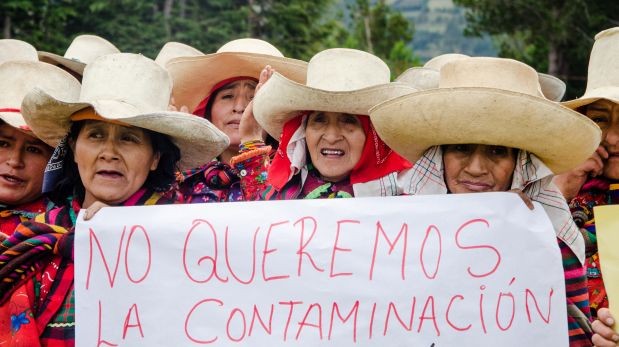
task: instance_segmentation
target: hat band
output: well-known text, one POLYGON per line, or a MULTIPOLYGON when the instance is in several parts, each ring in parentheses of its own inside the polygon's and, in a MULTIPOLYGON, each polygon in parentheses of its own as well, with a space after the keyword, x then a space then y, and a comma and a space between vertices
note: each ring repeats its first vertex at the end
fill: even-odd
POLYGON ((20 109, 12 108, 0 108, 0 112, 17 113, 21 113, 21 111, 20 109))
POLYGON ((96 113, 96 111, 91 107, 87 107, 87 108, 77 111, 71 115, 70 119, 75 122, 85 120, 92 120, 101 121, 118 125, 127 126, 131 126, 130 124, 124 123, 120 121, 108 119, 103 117, 96 113))

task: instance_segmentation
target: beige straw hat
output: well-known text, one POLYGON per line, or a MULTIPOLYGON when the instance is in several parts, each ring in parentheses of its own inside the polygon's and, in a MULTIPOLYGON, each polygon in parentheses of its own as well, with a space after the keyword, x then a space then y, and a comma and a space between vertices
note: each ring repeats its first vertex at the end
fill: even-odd
POLYGON ((197 49, 188 45, 182 43, 176 42, 167 42, 162 48, 155 59, 156 63, 165 68, 166 64, 171 60, 175 58, 181 57, 185 57, 204 56, 205 54, 197 49))
POLYGON ((379 58, 369 53, 359 50, 339 48, 325 50, 316 54, 309 62, 307 72, 307 84, 301 84, 287 78, 275 72, 254 98, 253 109, 254 115, 258 123, 274 138, 279 139, 284 125, 287 121, 297 116, 299 111, 314 111, 339 112, 360 115, 368 115, 371 107, 386 100, 417 91, 417 89, 398 82, 390 83, 390 71, 388 66, 379 58))
POLYGON ((537 72, 527 65, 511 59, 493 58, 467 58, 448 63, 441 69, 439 87, 405 96, 385 102, 370 110, 371 119, 379 135, 389 146, 412 162, 417 161, 427 149, 433 146, 447 144, 476 144, 499 145, 526 150, 536 155, 555 173, 565 172, 584 162, 596 149, 601 139, 601 132, 598 126, 586 117, 545 98, 541 92, 537 72))
POLYGON ((24 118, 34 133, 43 141, 55 147, 68 132, 72 123, 71 116, 78 111, 90 107, 105 120, 115 121, 168 135, 181 152, 180 170, 198 167, 220 154, 229 144, 228 137, 206 120, 186 113, 167 111, 172 85, 168 72, 150 59, 138 54, 119 53, 102 56, 87 66, 85 70, 79 102, 68 102, 56 98, 41 90, 37 89, 25 96, 22 106, 24 118))
MULTIPOLYGON (((439 72, 442 67, 446 64, 453 61, 463 59, 470 58, 470 56, 457 53, 450 53, 437 56, 428 61, 423 67, 414 67, 407 70, 397 77, 396 81, 408 84, 420 90, 425 90, 434 88, 438 88, 439 80, 440 76, 439 72)), ((547 99, 558 102, 563 98, 566 90, 566 84, 561 80, 551 75, 542 73, 538 73, 538 77, 542 92, 547 99)))
POLYGON ((172 59, 166 66, 172 76, 174 84, 173 95, 177 106, 187 106, 191 112, 205 99, 215 85, 230 78, 246 76, 258 79, 261 71, 267 65, 271 65, 275 70, 293 80, 301 83, 305 83, 305 78, 307 63, 303 61, 284 57, 282 53, 272 45, 265 41, 256 39, 246 38, 231 41, 222 46, 216 53, 198 57, 188 57, 172 59))
POLYGON ((32 45, 24 41, 12 39, 0 39, 0 64, 9 61, 23 60, 28 61, 38 61, 37 51, 32 45))
POLYGON ((73 39, 63 56, 48 52, 38 52, 39 60, 48 63, 55 65, 61 65, 81 75, 86 65, 92 62, 99 57, 107 54, 120 53, 119 49, 115 47, 112 43, 98 36, 92 35, 79 35, 73 39))
POLYGON ((27 125, 21 112, 21 108, 22 102, 26 94, 35 88, 39 88, 56 97, 65 100, 77 101, 80 93, 80 84, 77 79, 67 72, 55 66, 37 61, 10 61, 0 64, 0 81, 2 81, 2 85, 0 93, 0 119, 6 123, 25 132, 29 132, 27 125))
POLYGON ((619 27, 615 27, 601 32, 596 35, 589 62, 587 86, 585 94, 580 98, 562 103, 563 105, 572 109, 587 105, 601 99, 605 99, 615 103, 619 103, 619 27))

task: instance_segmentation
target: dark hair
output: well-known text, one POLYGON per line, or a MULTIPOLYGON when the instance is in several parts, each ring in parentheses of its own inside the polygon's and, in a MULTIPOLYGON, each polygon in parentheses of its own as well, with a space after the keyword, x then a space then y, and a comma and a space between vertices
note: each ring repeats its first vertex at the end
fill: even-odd
MULTIPOLYGON (((150 139, 154 153, 159 153, 160 159, 157 168, 149 173, 147 178, 143 186, 149 189, 159 192, 165 192, 172 188, 176 178, 176 172, 179 172, 178 163, 181 157, 179 148, 171 142, 168 136, 147 129, 143 129, 145 133, 150 139)), ((74 154, 68 144, 66 147, 66 154, 63 159, 62 166, 62 178, 56 185, 54 191, 50 194, 50 198, 57 204, 62 204, 69 196, 74 195, 76 199, 81 202, 85 196, 85 189, 82 183, 77 166, 74 160, 74 154)), ((81 130, 88 120, 84 121, 73 122, 67 137, 67 142, 75 142, 81 130)))

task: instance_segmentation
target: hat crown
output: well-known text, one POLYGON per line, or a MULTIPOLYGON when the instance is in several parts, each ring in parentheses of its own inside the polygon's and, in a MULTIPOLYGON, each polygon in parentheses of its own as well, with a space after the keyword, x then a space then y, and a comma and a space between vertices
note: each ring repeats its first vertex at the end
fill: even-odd
MULTIPOLYGON (((588 69, 588 78, 585 96, 595 89, 610 87, 619 88, 619 27, 615 27, 601 32, 596 35, 590 58, 588 69)), ((615 97, 619 97, 618 93, 615 97)))
POLYGON ((167 42, 162 48, 155 59, 155 62, 161 66, 165 67, 166 63, 173 59, 178 57, 182 57, 203 56, 204 53, 195 48, 185 44, 177 42, 167 42))
POLYGON ((533 96, 545 98, 541 91, 537 72, 529 66, 516 60, 501 58, 475 57, 455 60, 446 64, 441 68, 440 73, 439 88, 462 88, 473 87, 490 88, 526 94, 533 96))
POLYGON ((379 58, 369 53, 359 50, 339 48, 325 50, 315 55, 309 62, 307 72, 307 86, 318 89, 337 92, 357 90, 383 84, 390 83, 390 71, 388 66, 379 58))
POLYGON ((31 61, 38 61, 38 57, 36 49, 30 44, 24 41, 12 39, 0 39, 0 64, 5 62, 12 61, 20 60, 31 61))
POLYGON ((260 39, 246 38, 231 41, 225 44, 218 49, 217 53, 224 53, 229 52, 240 53, 244 53, 261 54, 279 57, 284 57, 282 53, 276 47, 269 43, 260 39))
POLYGON ((167 110, 172 87, 171 77, 167 71, 150 59, 138 54, 126 53, 118 53, 103 56, 97 59, 86 67, 82 82, 82 89, 79 101, 88 103, 106 101, 121 101, 136 108, 137 113, 147 113, 167 110))
POLYGON ((89 64, 99 57, 108 54, 119 53, 120 51, 110 42, 96 35, 80 35, 75 37, 67 49, 64 55, 65 58, 77 61, 85 64, 89 64))
POLYGON ((46 63, 26 61, 10 61, 0 65, 0 80, 4 84, 11 87, 0 92, 0 108, 20 108, 23 99, 26 94, 36 88, 38 88, 55 97, 62 100, 74 101, 77 100, 80 92, 80 83, 71 75, 65 71, 55 66, 46 63))
POLYGON ((470 58, 470 56, 458 53, 447 53, 445 54, 439 55, 431 59, 424 64, 424 67, 440 71, 443 66, 448 63, 454 61, 462 59, 470 58))

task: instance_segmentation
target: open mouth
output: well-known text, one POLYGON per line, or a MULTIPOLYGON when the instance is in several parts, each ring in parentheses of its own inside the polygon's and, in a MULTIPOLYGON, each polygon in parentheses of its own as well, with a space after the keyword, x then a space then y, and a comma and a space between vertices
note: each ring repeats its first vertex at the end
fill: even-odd
POLYGON ((320 150, 321 155, 329 157, 341 157, 345 155, 345 151, 337 149, 324 148, 320 150))
POLYGON ((115 179, 122 177, 123 177, 123 174, 117 171, 113 170, 100 170, 96 172, 96 174, 104 178, 115 179))
POLYGON ((16 176, 11 175, 7 174, 3 174, 1 175, 0 176, 4 181, 10 183, 10 184, 19 185, 25 183, 26 181, 16 176))

